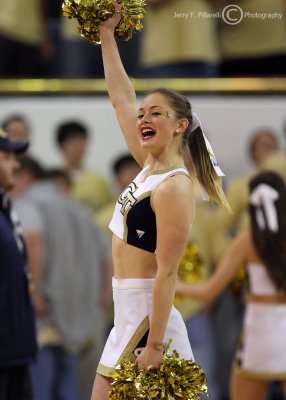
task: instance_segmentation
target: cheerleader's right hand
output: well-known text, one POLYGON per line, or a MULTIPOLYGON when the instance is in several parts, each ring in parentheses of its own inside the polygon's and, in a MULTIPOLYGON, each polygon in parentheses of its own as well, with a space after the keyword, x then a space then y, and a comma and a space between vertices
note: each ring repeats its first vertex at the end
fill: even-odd
POLYGON ((121 5, 119 5, 116 1, 114 4, 115 9, 115 13, 111 16, 105 21, 100 22, 99 27, 99 29, 100 35, 105 33, 106 32, 110 32, 110 31, 114 32, 115 29, 121 19, 121 5))

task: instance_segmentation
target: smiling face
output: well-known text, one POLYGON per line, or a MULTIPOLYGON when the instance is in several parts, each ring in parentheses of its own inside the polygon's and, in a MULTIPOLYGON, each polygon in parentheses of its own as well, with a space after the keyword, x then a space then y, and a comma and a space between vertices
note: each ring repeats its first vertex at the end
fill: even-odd
POLYGON ((174 138, 178 136, 179 132, 176 132, 179 128, 180 123, 176 117, 174 111, 170 106, 166 97, 159 93, 152 93, 144 99, 138 111, 137 124, 137 130, 142 147, 148 149, 158 149, 167 146, 173 142, 174 138))

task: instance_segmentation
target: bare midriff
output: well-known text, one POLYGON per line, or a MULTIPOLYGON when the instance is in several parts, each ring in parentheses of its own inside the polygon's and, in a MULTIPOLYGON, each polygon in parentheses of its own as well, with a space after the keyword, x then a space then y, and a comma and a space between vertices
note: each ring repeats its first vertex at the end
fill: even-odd
POLYGON ((152 253, 133 246, 126 243, 115 235, 113 235, 112 244, 112 255, 114 270, 114 278, 119 279, 132 279, 130 278, 139 279, 147 279, 154 278, 156 274, 157 269, 156 258, 155 254, 152 253))

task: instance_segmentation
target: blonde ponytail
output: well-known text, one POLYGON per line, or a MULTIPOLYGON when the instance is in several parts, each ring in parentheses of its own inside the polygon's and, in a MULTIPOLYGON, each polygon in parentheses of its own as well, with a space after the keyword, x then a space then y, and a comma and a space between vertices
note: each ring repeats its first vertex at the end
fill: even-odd
POLYGON ((199 181, 204 188, 210 199, 212 201, 220 206, 225 209, 228 213, 232 213, 231 208, 222 189, 221 178, 218 176, 210 159, 210 155, 207 149, 204 138, 203 133, 200 127, 197 127, 194 131, 185 133, 184 144, 188 146, 188 149, 191 156, 193 165, 195 169, 197 177, 199 181))

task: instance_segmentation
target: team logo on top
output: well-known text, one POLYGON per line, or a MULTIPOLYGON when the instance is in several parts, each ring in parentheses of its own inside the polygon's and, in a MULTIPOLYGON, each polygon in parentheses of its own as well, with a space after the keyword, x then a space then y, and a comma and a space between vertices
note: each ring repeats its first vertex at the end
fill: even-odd
POLYGON ((133 181, 124 191, 120 196, 118 200, 118 201, 122 206, 120 212, 124 215, 127 209, 131 208, 135 203, 136 205, 137 200, 133 195, 133 194, 137 189, 137 187, 135 183, 133 181))
POLYGON ((136 231, 138 237, 141 238, 145 233, 146 232, 138 229, 136 231))

